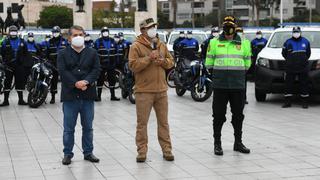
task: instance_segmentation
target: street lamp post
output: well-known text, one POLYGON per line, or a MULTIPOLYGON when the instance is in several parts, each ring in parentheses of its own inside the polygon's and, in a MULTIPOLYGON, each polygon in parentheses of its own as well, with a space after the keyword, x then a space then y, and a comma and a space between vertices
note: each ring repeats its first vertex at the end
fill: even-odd
POLYGON ((282 28, 283 20, 283 0, 280 0, 280 22, 282 28))

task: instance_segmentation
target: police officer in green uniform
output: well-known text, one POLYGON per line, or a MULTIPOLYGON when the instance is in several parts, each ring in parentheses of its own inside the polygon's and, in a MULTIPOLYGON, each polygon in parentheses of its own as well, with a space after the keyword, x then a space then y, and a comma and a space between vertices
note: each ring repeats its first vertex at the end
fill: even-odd
POLYGON ((221 144, 221 133, 222 127, 226 119, 226 112, 228 101, 230 104, 232 115, 232 123, 234 130, 234 135, 235 139, 234 146, 234 150, 243 153, 250 153, 250 149, 246 148, 242 141, 242 128, 244 117, 243 111, 245 102, 245 82, 246 70, 251 66, 250 53, 241 40, 240 36, 236 34, 235 30, 236 26, 235 22, 235 18, 231 16, 224 17, 223 29, 223 33, 210 41, 207 53, 206 66, 213 69, 213 74, 214 94, 212 107, 213 109, 213 119, 214 141, 214 153, 217 155, 223 155, 223 150, 221 144))

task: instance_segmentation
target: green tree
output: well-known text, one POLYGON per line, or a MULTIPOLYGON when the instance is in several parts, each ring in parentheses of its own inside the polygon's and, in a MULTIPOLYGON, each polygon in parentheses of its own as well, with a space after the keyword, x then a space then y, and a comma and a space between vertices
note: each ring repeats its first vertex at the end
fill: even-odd
POLYGON ((169 15, 164 14, 158 7, 158 13, 157 11, 158 17, 158 21, 159 25, 158 28, 161 29, 168 29, 173 27, 173 22, 169 21, 169 15))
POLYGON ((40 18, 38 21, 38 26, 40 26, 43 28, 51 28, 54 26, 59 26, 62 28, 69 28, 73 23, 73 16, 72 9, 69 8, 65 6, 55 5, 51 6, 49 6, 44 8, 40 13, 40 18))

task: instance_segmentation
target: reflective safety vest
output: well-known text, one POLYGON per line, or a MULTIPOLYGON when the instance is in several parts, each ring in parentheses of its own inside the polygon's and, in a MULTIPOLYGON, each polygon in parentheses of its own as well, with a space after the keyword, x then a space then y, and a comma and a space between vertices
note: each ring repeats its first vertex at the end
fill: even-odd
POLYGON ((218 37, 211 40, 208 47, 206 60, 205 65, 209 68, 213 68, 213 84, 214 88, 219 89, 245 89, 245 82, 246 70, 248 70, 251 65, 251 46, 250 41, 245 39, 241 40, 241 39, 237 34, 233 40, 226 40, 223 34, 218 37))

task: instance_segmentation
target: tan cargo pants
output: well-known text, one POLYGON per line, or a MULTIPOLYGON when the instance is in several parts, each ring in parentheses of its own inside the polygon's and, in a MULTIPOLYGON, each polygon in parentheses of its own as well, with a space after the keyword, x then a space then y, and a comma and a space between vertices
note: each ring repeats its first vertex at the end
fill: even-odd
POLYGON ((138 153, 145 154, 147 153, 148 147, 147 145, 148 143, 147 127, 150 114, 153 107, 156 114, 158 129, 158 140, 163 152, 171 152, 172 148, 169 130, 168 117, 168 99, 167 92, 161 92, 159 93, 135 93, 136 103, 137 124, 136 131, 136 144, 138 153))

